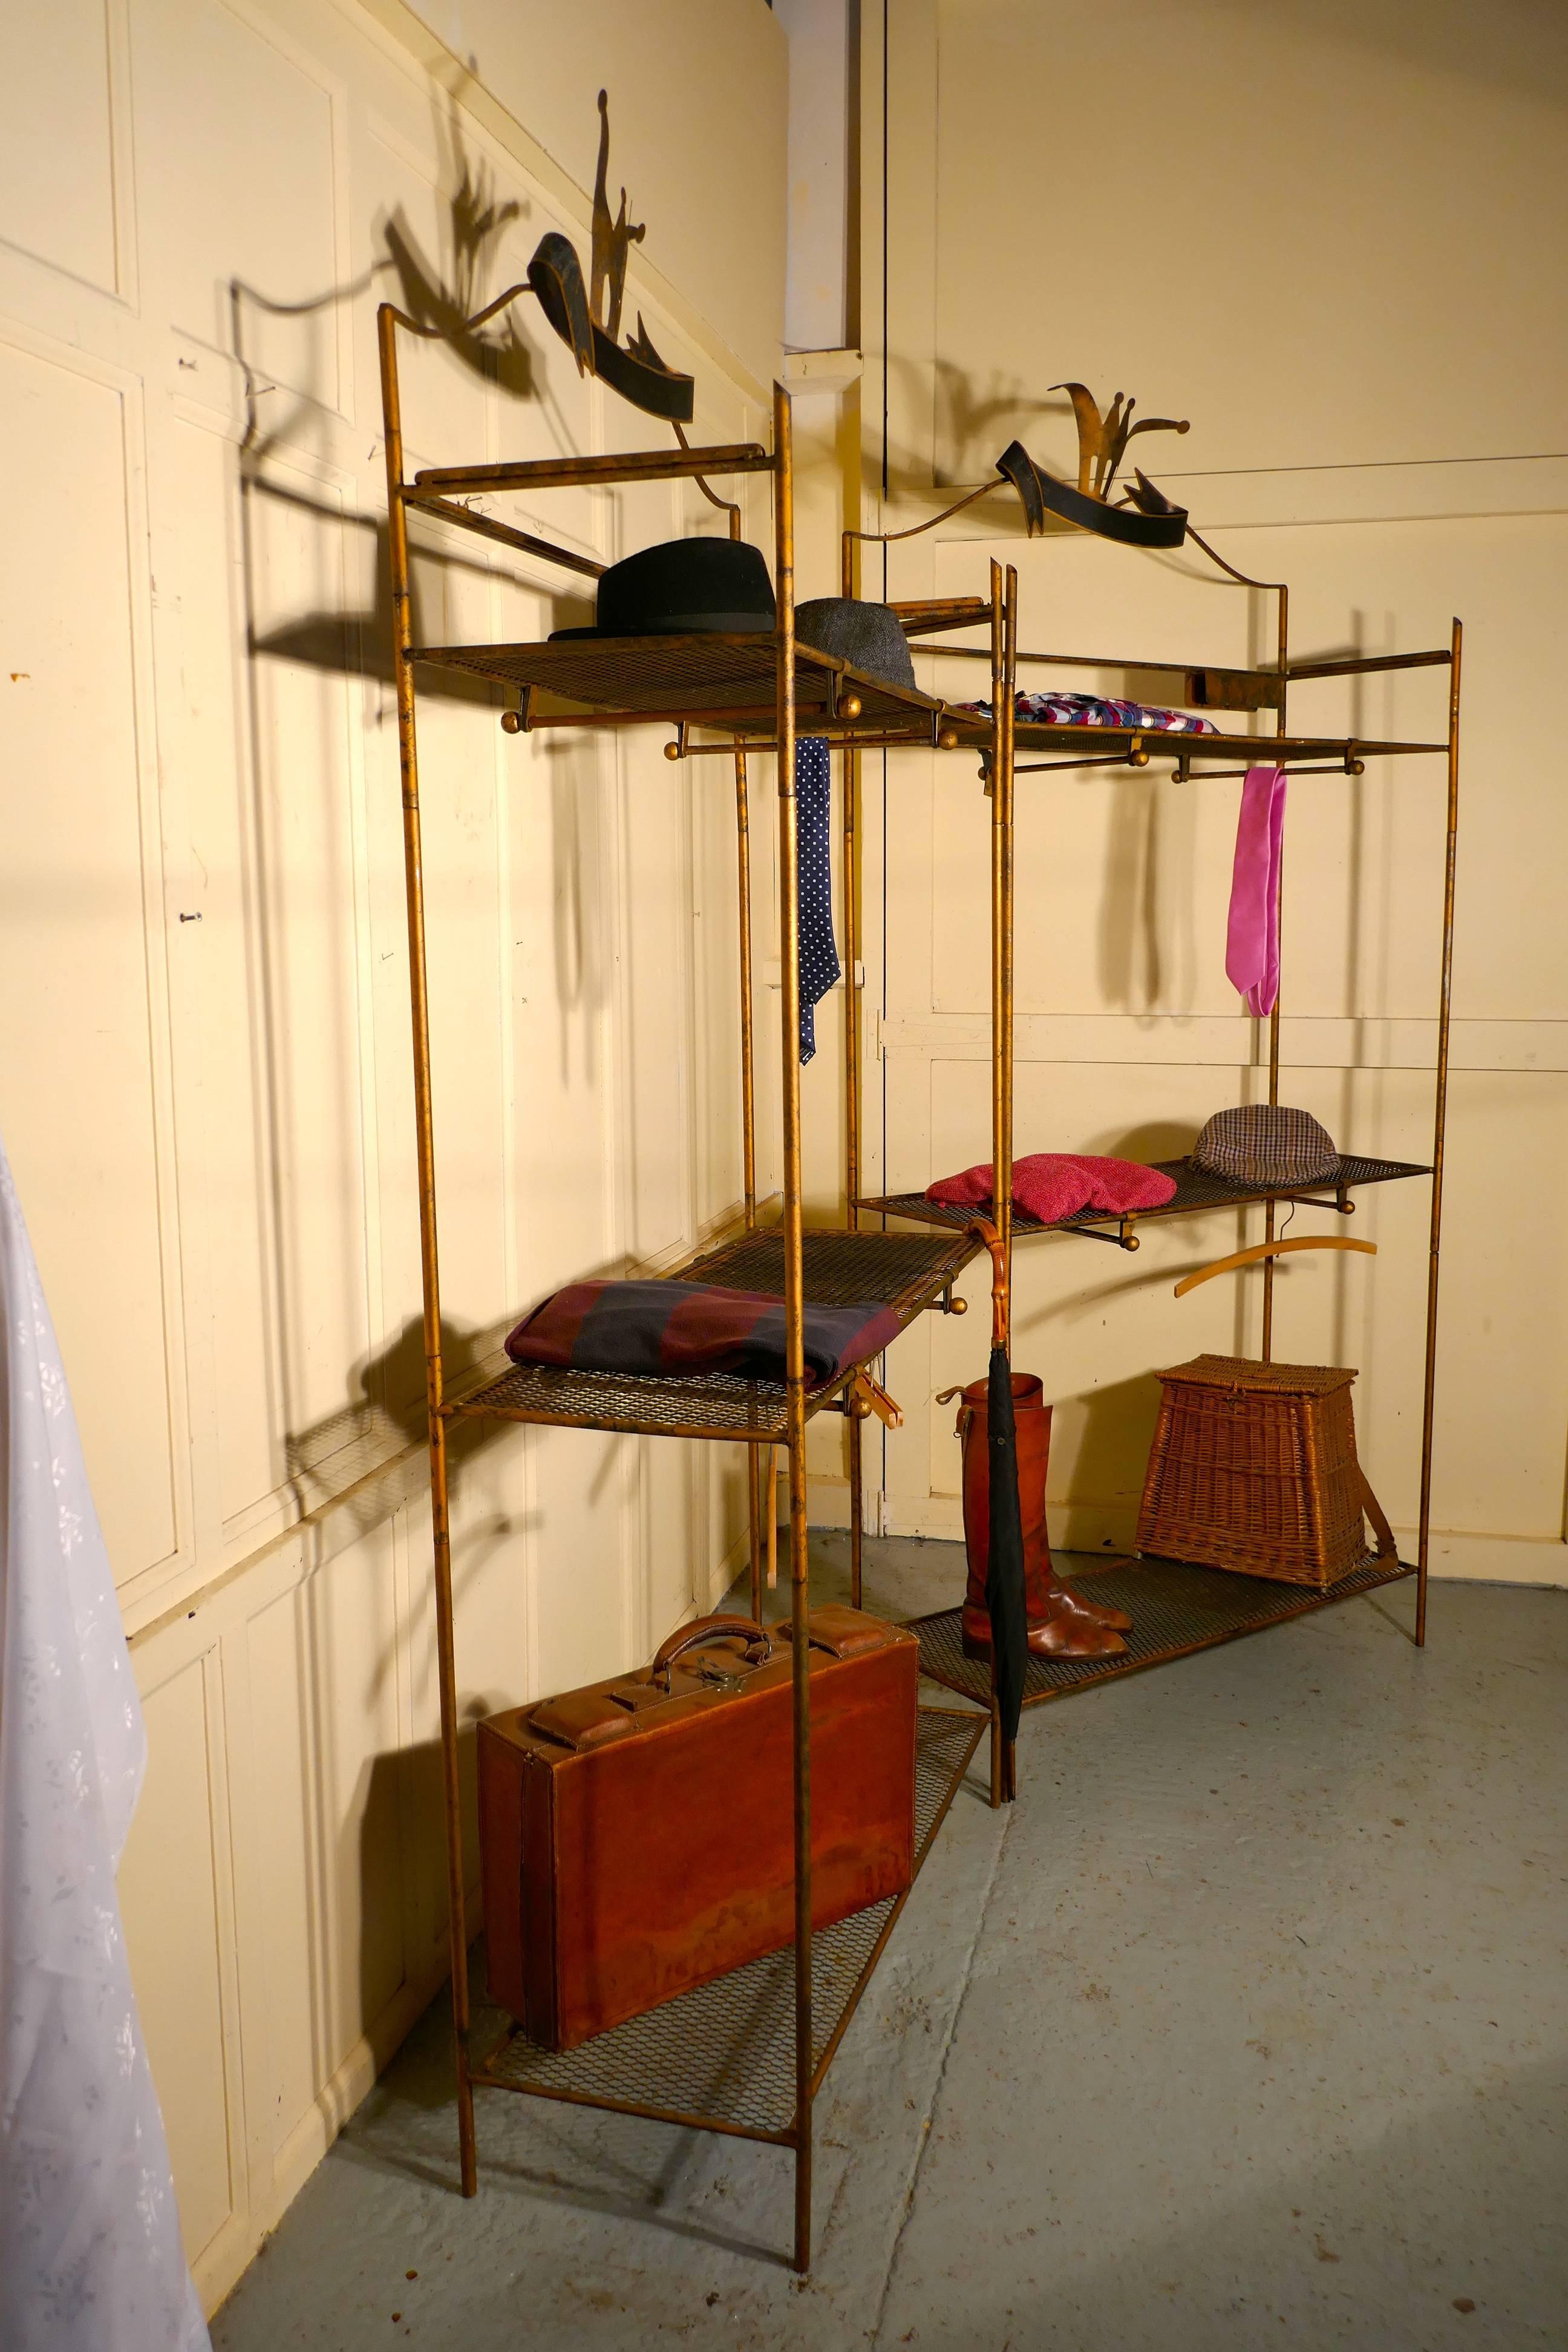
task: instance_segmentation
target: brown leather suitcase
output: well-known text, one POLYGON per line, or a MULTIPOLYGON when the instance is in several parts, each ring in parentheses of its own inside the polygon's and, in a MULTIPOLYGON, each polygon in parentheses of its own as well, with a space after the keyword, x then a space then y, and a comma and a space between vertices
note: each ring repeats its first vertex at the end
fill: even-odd
MULTIPOLYGON (((490 1991, 541 2045, 563 2050, 793 1940, 794 1907, 791 1628, 713 1616, 678 1630, 647 1669, 487 1718, 478 1727, 479 1824, 490 1991)), ((904 1890, 911 1877, 918 1642, 909 1633, 849 1608, 825 1606, 810 1615, 813 1917, 819 1927, 904 1890)))

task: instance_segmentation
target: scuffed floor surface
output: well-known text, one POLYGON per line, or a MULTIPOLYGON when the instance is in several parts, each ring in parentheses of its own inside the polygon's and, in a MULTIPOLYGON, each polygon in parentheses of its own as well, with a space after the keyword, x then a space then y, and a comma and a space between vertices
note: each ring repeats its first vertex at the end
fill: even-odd
MULTIPOLYGON (((934 2352, 1255 2352, 1270 2346, 1507 2352, 1568 2346, 1568 1881, 1562 1814, 1568 1780, 1568 1592, 1436 1584, 1426 1654, 1406 1640, 1414 1592, 1401 1586, 1025 1717, 1017 1806, 993 1815, 975 1764, 837 2060, 817 2110, 816 2259, 809 2284, 782 2266, 792 2211, 789 2158, 779 2151, 492 2093, 479 2095, 480 2195, 458 2199, 444 2014, 437 2004, 338 2142, 213 2326, 216 2352, 376 2347, 582 2348, 912 2347, 934 2352)), ((951 1599, 952 1548, 888 1542, 868 1555, 868 1601, 900 1614, 951 1599)), ((841 1542, 813 1546, 824 1596, 841 1581, 841 1542)))

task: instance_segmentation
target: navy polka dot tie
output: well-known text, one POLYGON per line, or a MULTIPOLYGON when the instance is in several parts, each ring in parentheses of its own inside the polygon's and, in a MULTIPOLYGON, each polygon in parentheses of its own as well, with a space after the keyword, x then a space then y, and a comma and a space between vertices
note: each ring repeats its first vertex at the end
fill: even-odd
POLYGON ((833 931, 830 861, 830 774, 828 744, 821 739, 798 738, 795 748, 800 965, 800 1060, 806 1065, 816 1055, 815 1007, 840 979, 841 969, 833 931))

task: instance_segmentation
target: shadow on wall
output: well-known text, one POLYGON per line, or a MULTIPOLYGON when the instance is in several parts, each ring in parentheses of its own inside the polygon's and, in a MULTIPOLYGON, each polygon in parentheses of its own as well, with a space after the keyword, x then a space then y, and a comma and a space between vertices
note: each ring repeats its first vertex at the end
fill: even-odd
MULTIPOLYGON (((1072 418, 1071 404, 1066 397, 1033 398, 1013 379, 1005 384, 995 377, 984 391, 956 362, 936 362, 931 446, 924 448, 889 443, 886 450, 887 494, 891 501, 929 499, 937 507, 947 504, 955 489, 971 488, 993 476, 995 459, 1012 438, 1024 437, 1041 416, 1072 418)), ((998 476, 995 501, 986 500, 979 510, 987 537, 1024 537, 1024 521, 1016 492, 998 476)), ((889 352, 886 362, 889 376, 902 379, 902 398, 918 411, 932 391, 926 362, 889 352)), ((864 492, 873 502, 883 495, 874 451, 868 450, 864 462, 864 492)), ((1047 536, 1071 531, 1073 527, 1047 515, 1047 536)))
MULTIPOLYGON (((1058 1459, 1064 1452, 1071 1461, 1070 1486, 1060 1501, 1112 1508, 1133 1517, 1142 1493, 1162 1394, 1158 1380, 1151 1373, 1106 1385, 1081 1397, 1062 1399, 1055 1404, 1055 1430, 1060 1433, 1058 1459)), ((1116 1548, 1107 1537, 1106 1549, 1116 1548)))
MULTIPOLYGON (((443 182, 449 187, 443 229, 444 255, 435 262, 424 253, 400 208, 380 221, 377 235, 386 252, 362 278, 301 303, 281 304, 238 279, 229 288, 233 346, 245 382, 247 419, 241 447, 241 498, 260 495, 282 499, 334 527, 346 520, 374 535, 375 605, 368 612, 320 611, 258 632, 250 532, 246 531, 247 635, 250 652, 393 685, 390 594, 384 519, 345 518, 338 506, 308 499, 293 485, 268 477, 268 460, 313 415, 314 404, 305 393, 264 427, 259 403, 283 388, 262 381, 255 355, 258 320, 326 312, 353 302, 390 274, 402 307, 468 371, 506 398, 552 406, 531 353, 510 316, 473 333, 465 322, 483 304, 497 240, 524 209, 520 202, 495 203, 484 169, 476 169, 464 151, 453 93, 437 91, 434 107, 443 182)), ((454 572, 487 580, 505 575, 499 565, 426 548, 416 551, 412 586, 414 642, 433 641, 421 625, 420 572, 440 579, 454 572)), ((420 689, 425 697, 500 707, 500 690, 480 679, 432 672, 420 689)), ((551 625, 566 626, 592 617, 588 603, 580 595, 559 598, 551 625)), ((567 437, 564 420, 555 416, 562 440, 567 437)))
MULTIPOLYGON (((440 1743, 431 1738, 373 1757, 363 1770, 342 1836, 349 1850, 342 1854, 344 1882, 357 1887, 360 1906, 358 2011, 372 2042, 378 2072, 390 2060, 412 2021, 395 2005, 410 1980, 445 1964, 448 1912, 445 1832, 446 1794, 440 1743)), ((464 1851, 470 1864, 478 1853, 476 1727, 480 1718, 515 1701, 512 1693, 473 1695, 465 1702, 458 1737, 458 1781, 464 1851)), ((433 2112, 449 2110, 452 2097, 450 2042, 442 2037, 443 2064, 428 2069, 405 2069, 400 2075, 400 2095, 433 2112)), ((470 1958, 472 1994, 484 2000, 484 1970, 470 1958)), ((471 1887, 466 1911, 470 1937, 479 1922, 471 1887)), ((426 2176, 447 2186, 446 2173, 426 2176)))
POLYGON ((1039 398, 1027 394, 1016 377, 1005 381, 994 370, 983 390, 970 373, 954 362, 938 358, 934 366, 933 446, 931 458, 931 479, 946 489, 963 488, 984 478, 993 471, 996 457, 1015 437, 1028 441, 1035 426, 1044 418, 1073 420, 1071 402, 1064 393, 1039 398))
POLYGON ((1089 1140, 1082 1148, 1087 1151, 1147 1164, 1188 1156, 1196 1141, 1197 1128, 1189 1120, 1154 1119, 1089 1140))
MULTIPOLYGON (((296 1008, 288 928, 270 919, 290 887, 290 795, 312 788, 305 776, 281 773, 269 677, 280 666, 363 683, 366 726, 391 733, 395 722, 391 603, 384 515, 350 513, 329 491, 315 492, 298 460, 318 440, 322 410, 309 388, 274 383, 259 361, 268 320, 329 318, 377 289, 387 291, 468 371, 506 401, 538 405, 570 446, 568 422, 554 410, 545 374, 510 317, 473 334, 462 323, 486 299, 499 238, 525 207, 495 200, 486 173, 465 154, 454 93, 437 88, 432 94, 446 203, 437 257, 426 254, 400 210, 378 222, 374 241, 383 254, 361 278, 300 303, 283 304, 237 279, 230 287, 232 345, 244 382, 245 424, 238 453, 239 574, 250 685, 246 699, 246 908, 254 1012, 251 1040, 260 1183, 268 1215, 255 1245, 267 1260, 264 1287, 278 1302, 278 1324, 261 1336, 284 1436, 284 1475, 302 1515, 319 1514, 338 1496, 362 1532, 382 1522, 405 1496, 406 1451, 425 1438, 423 1340, 417 1320, 346 1374, 343 1408, 306 1424, 298 1415, 293 1339, 310 1318, 285 1245, 298 1160, 287 1069, 290 1018, 296 1008), (315 601, 288 614, 286 588, 314 572, 315 601)), ((535 748, 551 761, 549 809, 556 932, 554 985, 563 1024, 598 1005, 608 985, 598 908, 595 770, 572 743, 535 748)), ((510 582, 537 596, 536 583, 517 579, 499 549, 484 559, 438 544, 422 526, 411 565, 414 641, 439 642, 453 633, 441 621, 455 583, 510 582)), ((483 1331, 443 1325, 447 1381, 500 1365, 506 1324, 483 1331)), ((421 700, 500 710, 501 689, 478 677, 431 669, 421 676, 421 700)), ((454 1427, 450 1451, 456 1482, 484 1447, 481 1425, 454 1427)), ((552 628, 592 619, 583 589, 548 600, 552 628)), ((358 1020, 353 1004, 319 1004, 326 1035, 353 1039, 358 1020)), ((333 1083, 356 1083, 346 1058, 333 1083)), ((326 761, 321 773, 335 790, 338 772, 326 761)))
MULTIPOLYGON (((285 1437, 286 1479, 301 1520, 331 1521, 332 1551, 381 1526, 404 1503, 426 1495, 426 1423, 423 1319, 411 1317, 391 1345, 368 1356, 349 1376, 354 1396, 342 1409, 285 1437)), ((449 1484, 453 1507, 478 1534, 475 1543, 465 1543, 460 1585, 495 1548, 487 1538, 481 1493, 473 1486, 480 1458, 506 1423, 459 1420, 448 1425, 449 1484)), ((464 1389, 505 1369, 504 1340, 510 1320, 482 1329, 442 1319, 442 1358, 448 1391, 464 1389)), ((525 1532, 529 1523, 499 1511, 489 1531, 494 1538, 525 1532)))
MULTIPOLYGON (((339 1411, 286 1437, 287 1481, 301 1517, 342 1514, 357 1535, 379 1526, 408 1495, 426 1492, 424 1449, 428 1438, 423 1319, 411 1316, 390 1346, 369 1354, 350 1375, 350 1387, 359 1392, 339 1411)), ((518 1318, 509 1315, 502 1322, 481 1328, 442 1319, 441 1355, 447 1392, 458 1394, 509 1369, 503 1341, 518 1318)), ((459 1419, 447 1423, 447 1453, 453 1516, 471 1526, 481 1497, 472 1485, 481 1459, 500 1437, 518 1431, 500 1420, 459 1419)), ((611 1443, 590 1491, 595 1499, 616 1476, 621 1444, 611 1443)), ((488 1546, 470 1542, 465 1533, 465 1570, 482 1564, 488 1546)), ((627 1272, 625 1259, 588 1274, 584 1279, 611 1278, 627 1272)), ((497 1531, 510 1536, 522 1530, 514 1514, 497 1531)))
MULTIPOLYGON (((1110 783, 1110 838, 1100 929, 1100 974, 1102 995, 1109 1007, 1149 1010, 1162 1004, 1165 975, 1161 940, 1163 779, 1152 775, 1112 778, 1110 783)), ((1189 868, 1192 794, 1174 812, 1189 868)), ((1181 910, 1190 929, 1189 906, 1181 910)))

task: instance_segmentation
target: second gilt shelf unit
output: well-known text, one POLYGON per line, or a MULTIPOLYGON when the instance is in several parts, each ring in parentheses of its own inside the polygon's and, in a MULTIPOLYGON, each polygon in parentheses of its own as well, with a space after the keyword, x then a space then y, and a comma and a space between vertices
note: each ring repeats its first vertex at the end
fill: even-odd
MULTIPOLYGON (((1096 1663, 1029 1659, 1024 1704, 1030 1706, 1252 1632, 1410 1576, 1416 1583, 1415 1642, 1426 1637, 1458 809, 1461 623, 1454 619, 1447 646, 1404 654, 1290 660, 1288 586, 1239 573, 1190 529, 1187 536, 1237 584, 1277 596, 1276 658, 1272 667, 1229 669, 1136 657, 1017 651, 1016 575, 993 567, 990 607, 960 598, 894 605, 912 638, 990 623, 993 683, 989 721, 970 707, 945 709, 934 724, 940 747, 979 751, 991 807, 992 1161, 1000 1177, 989 1212, 1001 1232, 1009 1282, 1013 1239, 1069 1233, 1137 1251, 1142 1224, 1232 1209, 1263 1208, 1265 1242, 1275 1241, 1278 1204, 1289 1202, 1351 1215, 1356 1190, 1397 1180, 1430 1179, 1416 1559, 1390 1565, 1371 1560, 1324 1591, 1271 1591, 1255 1581, 1167 1561, 1128 1562, 1097 1579, 1097 1591, 1133 1613, 1135 1629, 1124 1655, 1096 1663), (1153 758, 1171 759, 1180 779, 1238 776, 1265 762, 1296 774, 1360 776, 1369 759, 1436 757, 1446 763, 1445 845, 1431 1161, 1415 1162, 1345 1155, 1321 1182, 1293 1189, 1226 1184, 1185 1159, 1157 1163, 1177 1188, 1163 1208, 1113 1216, 1087 1210, 1049 1225, 1013 1207, 1015 820, 1016 776, 1147 768, 1153 758), (1275 733, 1171 732, 1136 725, 1068 726, 1014 720, 1013 702, 1020 664, 1168 675, 1183 708, 1274 714, 1275 733), (1373 740, 1290 733, 1286 717, 1290 686, 1426 668, 1447 671, 1447 725, 1438 740, 1373 740), (999 684, 1009 723, 994 742, 999 684), (1002 663, 996 664, 997 612, 1002 613, 1002 663), (1018 749, 1052 755, 1020 762, 1018 749)), ((956 1607, 917 1622, 924 1671, 931 1680, 982 1703, 990 1696, 990 1668, 963 1657, 956 1607)), ((917 1191, 865 1195, 850 1184, 850 1212, 951 1230, 976 1213, 933 1204, 917 1191)), ((1278 995, 1268 1022, 1268 1103, 1279 1103, 1280 1008, 1278 995)), ((1275 1265, 1263 1262, 1261 1358, 1273 1360, 1275 1265)), ((846 759, 846 867, 851 871, 858 758, 852 746, 846 759)), ((943 514, 912 531, 844 534, 844 593, 849 593, 854 540, 907 539, 946 520, 943 514)), ((942 643, 924 650, 974 664, 984 649, 942 643)), ((991 1787, 1002 1783, 997 1727, 993 1706, 991 1787)), ((858 1520, 861 1493, 853 1480, 850 1510, 858 1520)))

